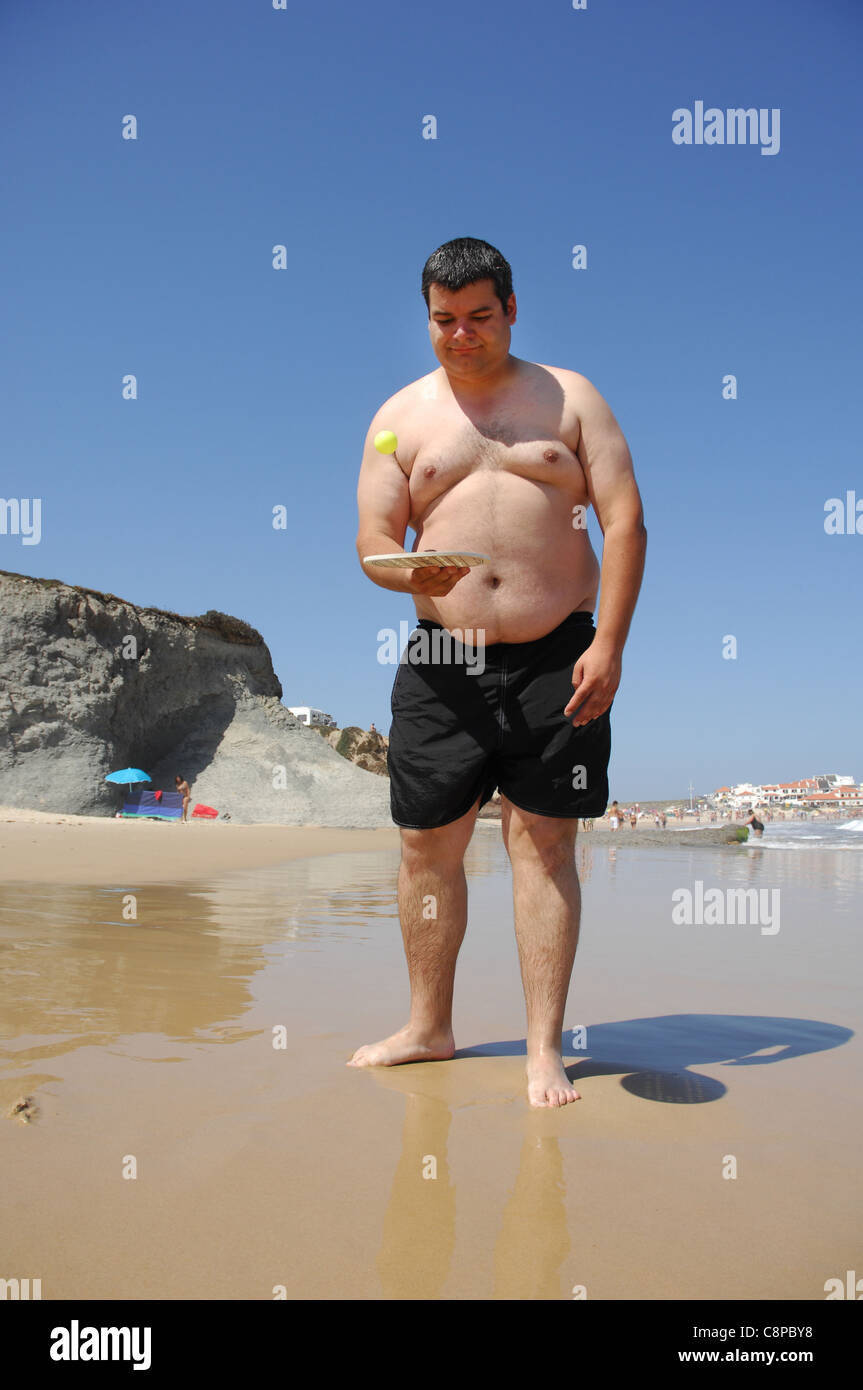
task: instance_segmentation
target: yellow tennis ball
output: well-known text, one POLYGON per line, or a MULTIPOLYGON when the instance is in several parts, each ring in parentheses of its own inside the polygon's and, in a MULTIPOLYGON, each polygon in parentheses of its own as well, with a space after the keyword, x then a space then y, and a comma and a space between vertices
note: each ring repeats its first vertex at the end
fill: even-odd
POLYGON ((387 430, 383 430, 376 435, 374 439, 374 446, 380 453, 391 454, 396 450, 398 441, 396 435, 391 431, 387 430))

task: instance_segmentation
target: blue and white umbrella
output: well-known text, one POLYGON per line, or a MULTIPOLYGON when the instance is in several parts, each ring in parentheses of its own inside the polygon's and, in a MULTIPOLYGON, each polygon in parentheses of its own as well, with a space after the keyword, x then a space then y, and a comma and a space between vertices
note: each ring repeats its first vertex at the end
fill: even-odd
POLYGON ((132 783, 149 782, 151 780, 150 776, 140 769, 132 768, 126 768, 106 775, 105 780, 113 783, 128 784, 130 792, 132 783))

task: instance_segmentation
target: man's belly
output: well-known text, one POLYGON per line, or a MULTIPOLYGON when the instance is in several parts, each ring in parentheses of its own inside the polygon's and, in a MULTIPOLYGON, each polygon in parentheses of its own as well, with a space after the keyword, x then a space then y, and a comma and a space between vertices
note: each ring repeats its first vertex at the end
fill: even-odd
MULTIPOLYGON (((599 582, 600 568, 586 530, 546 537, 539 545, 534 537, 517 539, 484 534, 481 526, 471 533, 470 543, 458 541, 462 547, 491 555, 491 562, 474 568, 443 598, 418 597, 415 601, 418 616, 437 621, 454 633, 469 627, 474 633, 473 644, 488 645, 498 642, 529 642, 549 633, 574 611, 594 611, 599 582)), ((414 549, 448 548, 453 542, 439 525, 424 527, 414 549)))

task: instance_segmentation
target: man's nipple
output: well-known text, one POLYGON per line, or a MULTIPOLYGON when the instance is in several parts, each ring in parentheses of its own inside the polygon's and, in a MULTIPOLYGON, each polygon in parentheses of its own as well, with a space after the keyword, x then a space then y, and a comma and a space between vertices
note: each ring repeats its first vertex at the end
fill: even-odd
POLYGON ((552 448, 548 448, 544 452, 543 456, 545 461, 552 463, 556 462, 559 457, 558 451, 552 448))
POLYGON ((427 479, 433 477, 436 473, 436 467, 432 465, 424 467, 424 475, 427 479))

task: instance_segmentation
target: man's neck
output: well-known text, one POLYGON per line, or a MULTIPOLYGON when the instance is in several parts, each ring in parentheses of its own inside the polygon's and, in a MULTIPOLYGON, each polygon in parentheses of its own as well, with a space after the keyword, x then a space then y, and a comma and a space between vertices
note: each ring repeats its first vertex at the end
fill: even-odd
POLYGON ((513 385, 520 372, 521 360, 509 354, 493 373, 483 377, 466 380, 446 373, 450 388, 455 398, 479 404, 494 399, 504 390, 513 385))

